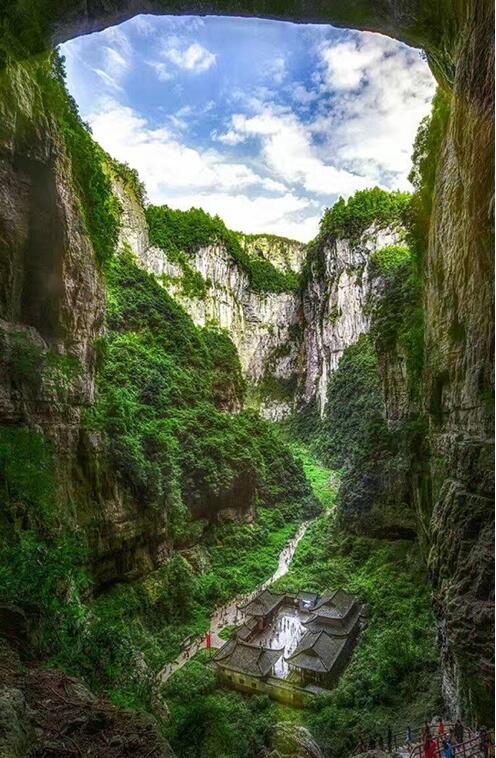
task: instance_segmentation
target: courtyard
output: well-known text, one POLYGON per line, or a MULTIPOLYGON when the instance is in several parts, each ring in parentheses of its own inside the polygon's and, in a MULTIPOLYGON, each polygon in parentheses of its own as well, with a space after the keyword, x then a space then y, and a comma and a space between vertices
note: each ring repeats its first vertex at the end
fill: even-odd
POLYGON ((321 597, 308 592, 301 592, 296 595, 286 593, 276 594, 265 588, 237 609, 243 622, 213 658, 221 678, 227 685, 245 692, 264 692, 274 699, 299 706, 305 705, 309 697, 329 691, 335 685, 350 659, 359 636, 363 615, 363 607, 355 597, 341 590, 334 590, 321 597))

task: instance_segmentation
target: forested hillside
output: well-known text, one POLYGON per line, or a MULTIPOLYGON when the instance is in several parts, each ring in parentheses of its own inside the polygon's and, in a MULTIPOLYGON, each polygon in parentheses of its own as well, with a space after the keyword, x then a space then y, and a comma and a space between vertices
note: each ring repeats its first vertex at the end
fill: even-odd
MULTIPOLYGON (((323 214, 318 235, 308 246, 273 234, 244 235, 198 207, 185 212, 147 202, 141 178, 127 165, 118 163, 95 142, 64 82, 64 66, 52 43, 131 15, 141 5, 92 4, 84 12, 73 3, 21 3, 11 0, 0 14, 0 756, 88 755, 200 758, 260 758, 270 755, 339 758, 356 753, 361 738, 442 714, 472 725, 492 724, 494 631, 492 439, 492 202, 493 114, 492 11, 472 0, 461 9, 428 2, 403 3, 392 13, 372 0, 324 19, 383 31, 422 46, 441 85, 413 146, 410 194, 371 187, 337 202, 323 214), (219 617, 269 581, 282 562, 275 587, 295 601, 302 590, 323 595, 339 587, 360 598, 360 631, 351 661, 327 695, 321 692, 302 710, 224 688, 204 647, 218 646, 235 631, 230 619, 220 631, 219 617)), ((309 9, 237 9, 233 10, 315 22, 309 9)))

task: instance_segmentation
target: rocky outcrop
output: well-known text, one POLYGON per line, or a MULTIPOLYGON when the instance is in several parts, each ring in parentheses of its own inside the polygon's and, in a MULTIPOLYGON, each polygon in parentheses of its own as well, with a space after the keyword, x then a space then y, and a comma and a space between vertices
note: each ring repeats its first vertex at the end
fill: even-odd
POLYGON ((21 662, 19 656, 0 639, 0 758, 22 758, 27 755, 46 755, 50 754, 67 755, 103 755, 112 758, 140 753, 161 758, 173 758, 173 753, 167 743, 160 735, 158 726, 151 718, 120 710, 92 694, 82 682, 59 671, 34 668, 21 662))
POLYGON ((491 718, 493 681, 492 651, 494 634, 493 554, 494 528, 493 440, 494 340, 493 301, 494 262, 493 201, 494 135, 494 67, 493 6, 484 2, 466 2, 467 21, 459 35, 451 116, 437 177, 425 277, 426 345, 427 366, 424 379, 424 402, 430 425, 431 464, 423 479, 423 492, 418 494, 429 535, 429 562, 439 620, 445 672, 445 692, 449 694, 454 713, 467 712, 483 721, 491 718))
POLYGON ((324 758, 324 755, 310 733, 306 728, 292 724, 286 724, 282 723, 276 725, 272 731, 271 740, 271 748, 265 751, 264 755, 268 758, 324 758))
MULTIPOLYGON (((294 390, 300 370, 301 325, 302 319, 300 296, 298 292, 260 292, 251 287, 247 272, 234 260, 223 245, 216 244, 200 248, 188 258, 188 264, 192 271, 200 275, 203 285, 202 294, 193 296, 185 293, 185 273, 179 264, 169 259, 162 250, 149 244, 147 225, 143 209, 137 198, 116 178, 114 188, 124 209, 118 249, 129 248, 148 272, 153 273, 174 298, 180 303, 198 326, 213 324, 227 330, 238 352, 243 373, 252 389, 250 400, 267 419, 278 420, 287 416, 294 408, 294 390), (276 391, 286 386, 294 388, 282 396, 276 391)), ((275 251, 274 264, 284 271, 300 271, 305 257, 306 246, 297 242, 276 237, 261 235, 244 238, 245 249, 252 255, 269 258, 271 249, 275 251)))
POLYGON ((360 335, 370 331, 370 300, 380 288, 380 283, 370 277, 370 257, 373 252, 390 245, 398 244, 404 237, 404 228, 391 226, 382 229, 370 226, 355 243, 348 239, 329 240, 323 247, 317 259, 312 262, 308 279, 303 295, 305 369, 302 377, 301 402, 305 405, 315 399, 320 415, 324 414, 327 397, 327 389, 330 376, 337 368, 341 357, 345 349, 356 342, 360 335))

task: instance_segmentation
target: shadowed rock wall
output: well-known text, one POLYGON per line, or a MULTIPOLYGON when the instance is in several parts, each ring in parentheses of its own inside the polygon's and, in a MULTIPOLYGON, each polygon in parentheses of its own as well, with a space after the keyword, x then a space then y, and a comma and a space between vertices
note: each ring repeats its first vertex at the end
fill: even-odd
MULTIPOLYGON (((120 22, 140 12, 256 16, 303 22, 319 22, 378 31, 424 48, 437 79, 453 92, 451 116, 438 175, 426 267, 427 366, 422 393, 430 429, 431 464, 418 485, 418 510, 427 540, 435 601, 438 612, 445 673, 445 689, 453 710, 488 716, 492 681, 492 537, 493 533, 491 440, 492 436, 493 343, 493 295, 492 230, 493 194, 493 4, 488 0, 338 0, 326 2, 288 2, 255 0, 251 2, 165 2, 161 0, 95 0, 91 3, 46 0, 35 3, 7 2, 1 12, 7 49, 24 58, 57 42, 120 22)), ((78 214, 50 115, 43 105, 34 109, 37 93, 21 63, 3 69, 0 158, 0 253, 2 274, 1 315, 8 322, 32 326, 48 342, 66 351, 72 345, 81 361, 86 399, 92 399, 94 360, 90 346, 99 329, 102 310, 101 284, 78 214)), ((9 420, 42 422, 45 406, 27 403, 9 390, 9 377, 2 376, 3 406, 19 408, 9 420)), ((77 428, 77 413, 71 429, 77 428)), ((65 426, 58 437, 64 440, 65 426)))

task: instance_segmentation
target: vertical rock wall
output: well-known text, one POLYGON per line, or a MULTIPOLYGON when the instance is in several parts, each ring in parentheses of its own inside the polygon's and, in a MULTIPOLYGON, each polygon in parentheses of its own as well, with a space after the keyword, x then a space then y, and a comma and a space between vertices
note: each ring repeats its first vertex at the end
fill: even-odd
POLYGON ((355 343, 360 335, 370 331, 370 299, 379 283, 371 283, 369 266, 371 254, 384 247, 400 243, 404 237, 404 230, 393 226, 381 229, 373 226, 363 232, 358 241, 354 242, 348 239, 330 240, 319 253, 317 260, 311 264, 310 272, 303 295, 304 333, 304 369, 301 388, 301 401, 304 406, 315 400, 321 416, 325 411, 327 388, 331 374, 336 370, 341 356, 346 348, 355 343))
POLYGON ((466 24, 461 30, 458 43, 451 116, 437 178, 425 278, 426 342, 427 366, 424 381, 424 405, 430 421, 431 463, 419 495, 423 516, 429 528, 429 562, 439 620, 445 675, 445 689, 455 714, 462 710, 483 720, 491 718, 491 694, 493 686, 494 594, 493 588, 494 532, 493 434, 494 254, 493 220, 494 120, 494 22, 492 2, 466 2, 466 24))

